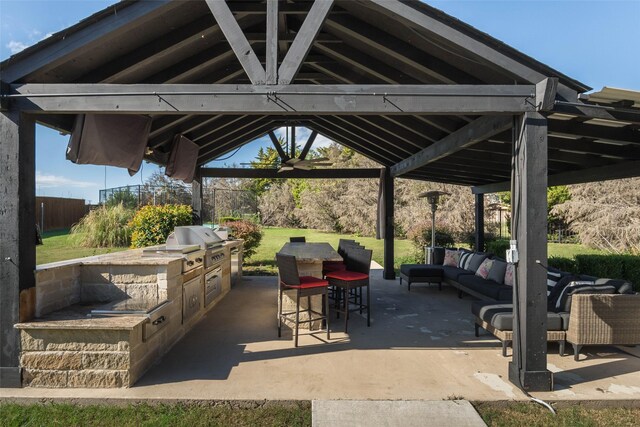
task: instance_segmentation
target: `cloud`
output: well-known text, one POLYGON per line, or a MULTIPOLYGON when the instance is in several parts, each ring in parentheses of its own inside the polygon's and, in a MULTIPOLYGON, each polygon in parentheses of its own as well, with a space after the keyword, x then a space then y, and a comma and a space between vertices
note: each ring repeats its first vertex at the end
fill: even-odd
POLYGON ((76 180, 60 176, 44 174, 37 170, 36 175, 36 186, 43 188, 68 187, 87 188, 96 186, 96 184, 91 182, 81 181, 76 180))
POLYGON ((25 49, 29 46, 28 45, 22 42, 11 40, 6 46, 11 52, 11 54, 16 54, 25 49))

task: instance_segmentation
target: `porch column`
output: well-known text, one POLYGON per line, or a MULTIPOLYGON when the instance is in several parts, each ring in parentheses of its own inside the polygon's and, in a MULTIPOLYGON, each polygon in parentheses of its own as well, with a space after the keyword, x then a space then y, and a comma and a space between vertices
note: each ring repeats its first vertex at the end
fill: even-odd
POLYGON ((547 265, 547 241, 546 237, 547 219, 547 119, 539 113, 525 113, 520 119, 514 144, 512 179, 512 228, 517 244, 518 260, 514 296, 514 326, 513 357, 509 367, 509 379, 524 390, 531 391, 548 391, 552 389, 552 373, 547 370, 547 302, 546 269, 541 265, 547 265))
POLYGON ((476 251, 483 251, 485 247, 484 219, 484 194, 475 194, 475 235, 476 251))
POLYGON ((384 239, 384 266, 383 275, 384 279, 391 280, 395 279, 394 262, 394 180, 389 167, 386 167, 384 171, 384 189, 384 216, 385 220, 384 239))
POLYGON ((19 366, 20 338, 18 331, 14 329, 14 324, 32 319, 35 311, 35 276, 36 254, 35 245, 36 235, 35 196, 35 119, 16 110, 0 112, 0 157, 1 161, 0 190, 2 197, 0 205, 0 387, 21 387, 21 374, 19 366))
POLYGON ((192 208, 194 221, 194 225, 202 225, 203 221, 203 193, 202 178, 201 167, 198 166, 196 170, 196 175, 192 183, 192 208))

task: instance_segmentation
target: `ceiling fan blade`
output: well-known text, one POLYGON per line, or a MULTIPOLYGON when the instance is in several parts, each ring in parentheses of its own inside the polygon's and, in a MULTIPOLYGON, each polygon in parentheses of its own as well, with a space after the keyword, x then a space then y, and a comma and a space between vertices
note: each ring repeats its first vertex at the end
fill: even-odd
POLYGON ((283 166, 278 169, 277 173, 280 173, 286 171, 290 171, 294 170, 294 167, 292 166, 283 166))
POLYGON ((313 163, 312 166, 317 167, 324 167, 333 166, 333 163, 329 163, 330 162, 326 163, 313 163))
POLYGON ((294 167, 294 169, 305 170, 311 170, 314 168, 310 165, 297 163, 294 167))
POLYGON ((325 157, 321 157, 319 158, 305 159, 305 161, 312 162, 325 162, 330 160, 329 158, 325 157))
POLYGON ((288 165, 293 165, 298 163, 302 161, 304 161, 297 158, 293 158, 286 160, 284 163, 288 165))

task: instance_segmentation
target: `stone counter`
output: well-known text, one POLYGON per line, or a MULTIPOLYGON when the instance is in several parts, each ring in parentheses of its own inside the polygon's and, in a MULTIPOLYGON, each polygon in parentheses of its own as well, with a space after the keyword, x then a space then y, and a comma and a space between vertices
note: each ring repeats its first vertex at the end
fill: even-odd
MULTIPOLYGON (((200 311, 183 323, 182 316, 183 294, 182 257, 176 255, 142 256, 142 250, 137 249, 41 265, 36 268, 36 319, 15 325, 21 335, 21 367, 23 371, 23 385, 35 387, 74 387, 97 388, 127 387, 133 385, 155 361, 165 353, 227 294, 230 288, 230 266, 229 257, 231 249, 236 248, 242 251, 242 241, 224 242, 226 259, 222 269, 223 280, 222 293, 205 309, 201 303, 200 311), (171 303, 166 311, 167 325, 146 340, 142 340, 145 316, 87 317, 92 305, 127 298, 168 299, 171 303)), ((203 281, 203 268, 198 268, 189 278, 199 275, 203 281)), ((204 301, 204 287, 200 301, 204 301)))

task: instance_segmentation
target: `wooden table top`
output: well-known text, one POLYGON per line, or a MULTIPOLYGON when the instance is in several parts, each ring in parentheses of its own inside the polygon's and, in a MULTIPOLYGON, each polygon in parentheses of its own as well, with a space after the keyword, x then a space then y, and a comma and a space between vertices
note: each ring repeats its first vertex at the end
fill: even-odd
POLYGON ((307 242, 303 243, 293 242, 289 242, 282 247, 279 252, 287 255, 291 255, 295 256, 298 262, 308 262, 331 261, 343 261, 342 257, 332 248, 330 244, 326 243, 307 242))

